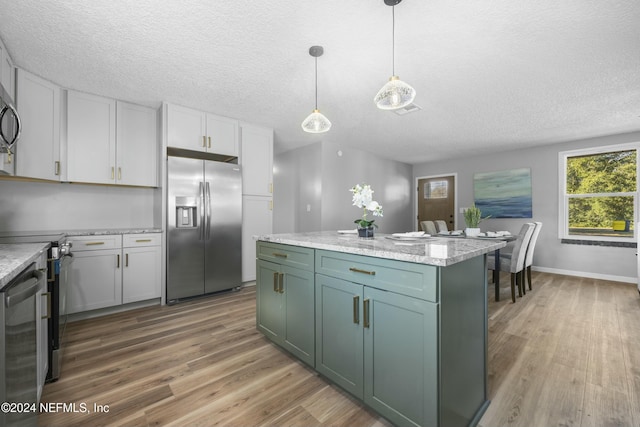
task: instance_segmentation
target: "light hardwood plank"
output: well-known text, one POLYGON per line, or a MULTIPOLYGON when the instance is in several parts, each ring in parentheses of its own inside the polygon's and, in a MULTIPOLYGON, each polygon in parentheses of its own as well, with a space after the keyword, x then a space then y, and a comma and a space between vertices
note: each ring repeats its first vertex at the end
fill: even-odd
MULTIPOLYGON (((43 402, 109 405, 109 412, 89 414, 66 412, 40 414, 39 426, 158 426, 181 425, 280 426, 391 426, 388 422, 348 394, 314 373, 312 369, 268 341, 255 329, 255 287, 246 287, 240 291, 170 306, 146 308, 68 324, 61 379, 44 387, 43 402)), ((533 272, 533 290, 511 303, 508 276, 502 276, 501 302, 493 302, 493 288, 489 293, 489 397, 492 402, 480 422, 480 426, 553 426, 640 425, 640 298, 634 285, 533 272)))

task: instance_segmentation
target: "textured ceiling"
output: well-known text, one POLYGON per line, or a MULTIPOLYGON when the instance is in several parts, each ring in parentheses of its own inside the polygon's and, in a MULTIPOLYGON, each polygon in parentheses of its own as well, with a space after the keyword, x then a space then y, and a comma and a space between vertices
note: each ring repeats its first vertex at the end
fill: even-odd
POLYGON ((396 73, 415 88, 420 111, 403 116, 377 109, 371 100, 391 74, 391 9, 380 0, 281 0, 275 1, 153 0, 0 0, 0 35, 16 65, 66 87, 158 107, 163 100, 274 128, 277 152, 324 140, 372 152, 407 163, 415 163, 640 130, 640 1, 541 0, 537 1, 490 0, 405 0, 395 8, 396 36, 396 73), (314 108, 314 59, 307 53, 310 45, 322 45, 326 53, 318 59, 318 107, 334 124, 327 134, 314 135, 303 133, 299 124, 314 108))

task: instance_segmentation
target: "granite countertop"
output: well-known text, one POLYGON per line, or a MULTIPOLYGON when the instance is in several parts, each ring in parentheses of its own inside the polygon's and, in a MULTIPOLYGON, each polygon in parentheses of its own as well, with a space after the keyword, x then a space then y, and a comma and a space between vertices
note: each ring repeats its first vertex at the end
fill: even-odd
POLYGON ((487 240, 464 238, 442 237, 432 237, 415 240, 394 240, 391 235, 377 233, 373 239, 361 238, 353 234, 340 234, 335 231, 318 232, 276 234, 256 236, 257 240, 340 252, 440 266, 448 266, 501 248, 506 246, 506 242, 498 240, 487 240))
POLYGON ((69 237, 70 236, 93 235, 105 235, 128 234, 158 233, 162 233, 162 229, 158 228, 132 228, 128 229, 100 229, 78 230, 64 231, 64 234, 69 237))
POLYGON ((0 244, 0 288, 4 287, 8 283, 39 257, 40 252, 49 248, 50 243, 21 243, 19 244, 0 244))

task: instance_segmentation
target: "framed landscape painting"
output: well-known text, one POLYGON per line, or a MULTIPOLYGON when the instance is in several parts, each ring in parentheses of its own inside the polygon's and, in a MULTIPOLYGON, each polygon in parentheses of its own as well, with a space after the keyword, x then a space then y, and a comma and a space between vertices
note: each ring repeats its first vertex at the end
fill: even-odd
POLYGON ((532 207, 531 172, 530 167, 493 172, 474 173, 474 195, 475 205, 482 211, 482 217, 491 216, 491 218, 532 218, 532 207))

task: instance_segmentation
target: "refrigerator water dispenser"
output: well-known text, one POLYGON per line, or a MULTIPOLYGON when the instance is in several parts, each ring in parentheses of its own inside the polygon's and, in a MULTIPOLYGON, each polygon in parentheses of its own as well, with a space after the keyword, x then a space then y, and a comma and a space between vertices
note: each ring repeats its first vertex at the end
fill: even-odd
POLYGON ((197 202, 195 197, 176 197, 176 203, 175 201, 176 211, 176 228, 197 228, 197 202))

